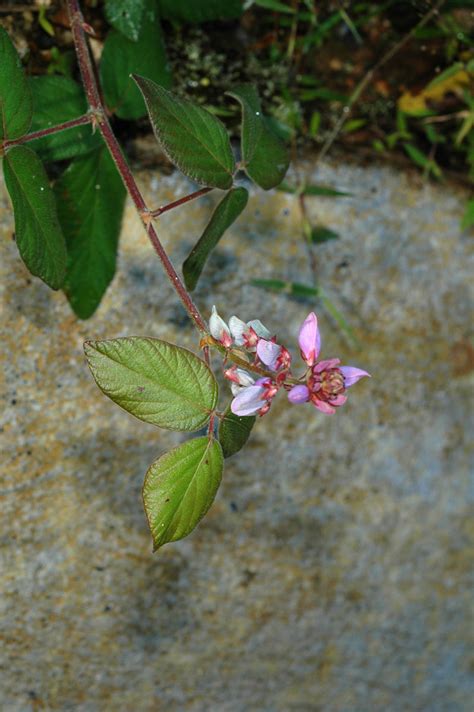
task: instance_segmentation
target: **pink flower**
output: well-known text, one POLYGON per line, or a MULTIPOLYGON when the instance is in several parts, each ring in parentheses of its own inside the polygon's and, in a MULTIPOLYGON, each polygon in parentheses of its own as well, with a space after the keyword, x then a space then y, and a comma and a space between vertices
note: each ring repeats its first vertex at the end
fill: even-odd
POLYGON ((288 370, 291 363, 291 356, 286 348, 275 343, 264 339, 259 339, 257 345, 257 354, 260 360, 269 368, 274 371, 282 369, 288 370))
POLYGON ((240 391, 231 402, 231 410, 235 415, 242 416, 246 416, 258 414, 262 416, 270 409, 271 401, 279 389, 269 378, 262 378, 257 380, 254 384, 240 389, 240 391))
POLYGON ((211 316, 209 322, 209 330, 214 339, 218 341, 227 348, 231 347, 233 342, 230 330, 228 326, 222 318, 218 314, 215 306, 213 304, 211 316))
POLYGON ((315 313, 310 313, 300 328, 299 337, 299 342, 302 358, 310 368, 306 376, 306 383, 293 386, 289 391, 288 398, 294 404, 310 402, 319 410, 326 414, 334 414, 336 408, 344 404, 347 400, 346 391, 362 377, 371 377, 367 372, 355 367, 347 366, 340 366, 340 359, 330 359, 317 362, 321 341, 315 313))
POLYGON ((304 321, 299 332, 299 341, 301 357, 306 362, 308 366, 313 366, 319 354, 321 341, 317 318, 314 312, 311 312, 304 321))
POLYGON ((256 351, 257 344, 260 338, 269 339, 271 338, 271 334, 262 323, 260 320, 252 320, 246 323, 241 320, 236 316, 232 316, 229 321, 229 328, 236 345, 245 347, 248 351, 252 352, 256 351))

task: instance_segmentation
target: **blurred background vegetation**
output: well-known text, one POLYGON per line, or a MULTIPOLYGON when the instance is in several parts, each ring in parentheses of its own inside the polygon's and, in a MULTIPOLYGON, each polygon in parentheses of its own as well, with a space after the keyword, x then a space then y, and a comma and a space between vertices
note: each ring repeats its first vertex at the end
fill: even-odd
MULTIPOLYGON (((474 0, 360 2, 301 0, 134 0, 82 0, 83 11, 94 32, 90 42, 97 59, 105 52, 103 63, 125 69, 123 57, 129 50, 143 57, 151 52, 162 58, 161 79, 179 93, 192 98, 223 118, 231 129, 239 124, 239 108, 223 94, 236 83, 254 82, 275 130, 302 154, 342 150, 347 158, 388 160, 403 167, 411 165, 431 179, 470 182, 474 177, 474 0)), ((30 74, 77 76, 66 10, 61 2, 37 0, 29 3, 2 2, 0 22, 11 33, 30 74)), ((115 110, 118 135, 127 142, 150 130, 143 108, 132 105, 132 109, 115 110)), ((474 207, 471 202, 462 221, 466 227, 474 222, 474 207)))

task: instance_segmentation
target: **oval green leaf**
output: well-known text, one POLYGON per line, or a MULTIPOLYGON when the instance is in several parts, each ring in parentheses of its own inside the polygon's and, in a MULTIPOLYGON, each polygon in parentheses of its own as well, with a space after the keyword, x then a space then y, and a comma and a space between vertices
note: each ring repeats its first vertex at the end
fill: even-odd
POLYGON ((155 551, 166 543, 184 538, 193 530, 212 505, 222 477, 223 465, 223 458, 221 446, 217 441, 204 436, 186 442, 163 455, 151 465, 146 475, 143 490, 144 506, 152 536, 155 551))
POLYGON ((53 289, 61 288, 65 278, 67 257, 65 240, 59 222, 54 194, 49 184, 49 180, 42 163, 36 154, 26 146, 18 145, 8 150, 4 158, 4 170, 6 186, 12 201, 14 212, 16 240, 22 258, 31 273, 39 277, 53 289))
POLYGON ((224 457, 227 458, 240 451, 247 441, 249 437, 256 420, 256 416, 238 416, 231 412, 230 407, 225 412, 219 424, 219 438, 222 448, 224 457))
POLYGON ((108 21, 112 26, 132 41, 138 41, 141 27, 146 0, 105 0, 105 14, 108 21))
POLYGON ((218 389, 216 380, 207 365, 191 351, 157 339, 142 337, 130 337, 101 341, 86 341, 84 347, 89 366, 100 389, 117 404, 139 419, 166 429, 182 431, 194 431, 205 425, 217 402, 218 389))
POLYGON ((16 139, 27 133, 30 126, 32 114, 32 101, 30 89, 19 58, 14 46, 5 30, 0 26, 0 141, 16 139))
POLYGON ((187 100, 178 97, 152 81, 143 77, 134 75, 135 80, 143 95, 156 138, 172 162, 187 176, 198 183, 226 190, 232 186, 235 163, 228 135, 224 126, 218 119, 207 111, 187 100))
POLYGON ((283 179, 289 165, 289 156, 286 148, 270 129, 266 120, 262 113, 259 97, 253 85, 241 85, 226 93, 240 102, 242 109, 242 156, 245 163, 245 169, 250 178, 263 189, 268 190, 278 185, 283 179))
POLYGON ((148 2, 143 17, 143 22, 137 36, 137 41, 130 40, 118 31, 112 31, 107 35, 101 59, 100 70, 105 99, 109 109, 122 119, 136 120, 146 115, 147 111, 142 95, 131 77, 134 73, 146 75, 159 84, 165 87, 169 87, 171 83, 171 74, 167 59, 160 22, 153 3, 148 2))
POLYGON ((226 230, 237 218, 245 208, 248 200, 248 191, 242 186, 229 191, 217 206, 211 218, 202 235, 183 264, 183 275, 187 289, 192 291, 196 285, 209 255, 216 246, 226 230))
MULTIPOLYGON (((34 111, 31 127, 31 131, 43 129, 78 117, 87 112, 88 106, 84 91, 78 83, 68 77, 60 76, 29 77, 29 84, 32 94, 34 111)), ((88 153, 101 144, 101 137, 99 132, 93 133, 91 124, 85 124, 43 137, 29 142, 29 146, 38 153, 43 161, 59 161, 88 153)))
POLYGON ((57 198, 59 219, 66 239, 69 259, 64 289, 74 312, 80 319, 87 319, 94 313, 115 273, 117 250, 126 191, 114 162, 107 148, 103 146, 100 150, 91 152, 86 156, 74 159, 54 186, 57 198))

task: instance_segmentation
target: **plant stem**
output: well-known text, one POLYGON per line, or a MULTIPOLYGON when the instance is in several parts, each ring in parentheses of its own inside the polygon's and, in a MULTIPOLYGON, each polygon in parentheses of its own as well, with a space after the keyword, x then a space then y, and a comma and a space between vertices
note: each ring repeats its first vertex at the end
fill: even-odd
MULTIPOLYGON (((197 307, 189 295, 170 260, 149 218, 150 212, 146 204, 108 120, 104 106, 101 100, 98 86, 84 30, 84 21, 78 0, 67 0, 67 6, 76 53, 83 84, 93 117, 109 150, 126 188, 139 214, 150 241, 160 260, 170 281, 199 332, 207 334, 207 326, 197 307)), ((208 348, 203 353, 208 360, 208 348)))
POLYGON ((213 188, 209 187, 205 187, 186 196, 170 203, 155 210, 150 212, 150 215, 154 218, 158 217, 165 212, 166 212, 186 203, 210 192, 213 188))
POLYGON ((6 149, 14 145, 22 144, 46 136, 85 124, 93 122, 93 116, 90 112, 79 117, 56 125, 51 127, 32 132, 19 138, 10 140, 5 140, 3 143, 3 148, 6 149))

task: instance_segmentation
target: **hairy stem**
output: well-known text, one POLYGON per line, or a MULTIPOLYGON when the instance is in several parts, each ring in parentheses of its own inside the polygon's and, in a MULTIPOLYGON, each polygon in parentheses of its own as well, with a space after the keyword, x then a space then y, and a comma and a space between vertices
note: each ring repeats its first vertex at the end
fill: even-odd
POLYGON ((153 218, 157 218, 162 214, 177 207, 202 196, 214 189, 210 187, 205 187, 186 196, 150 212, 150 214, 153 218))
MULTIPOLYGON (((150 212, 140 191, 119 144, 112 130, 106 114, 105 108, 102 102, 84 30, 84 21, 78 0, 66 0, 76 53, 83 84, 92 113, 104 140, 109 150, 126 188, 139 214, 149 239, 159 258, 172 285, 199 332, 207 334, 207 326, 197 307, 192 300, 170 260, 149 218, 150 212)), ((205 353, 206 361, 208 358, 208 349, 205 353)))
POLYGON ((93 122, 93 116, 90 112, 77 118, 43 129, 33 132, 16 139, 6 140, 3 143, 3 148, 6 149, 11 146, 21 144, 75 127, 81 125, 93 122))

